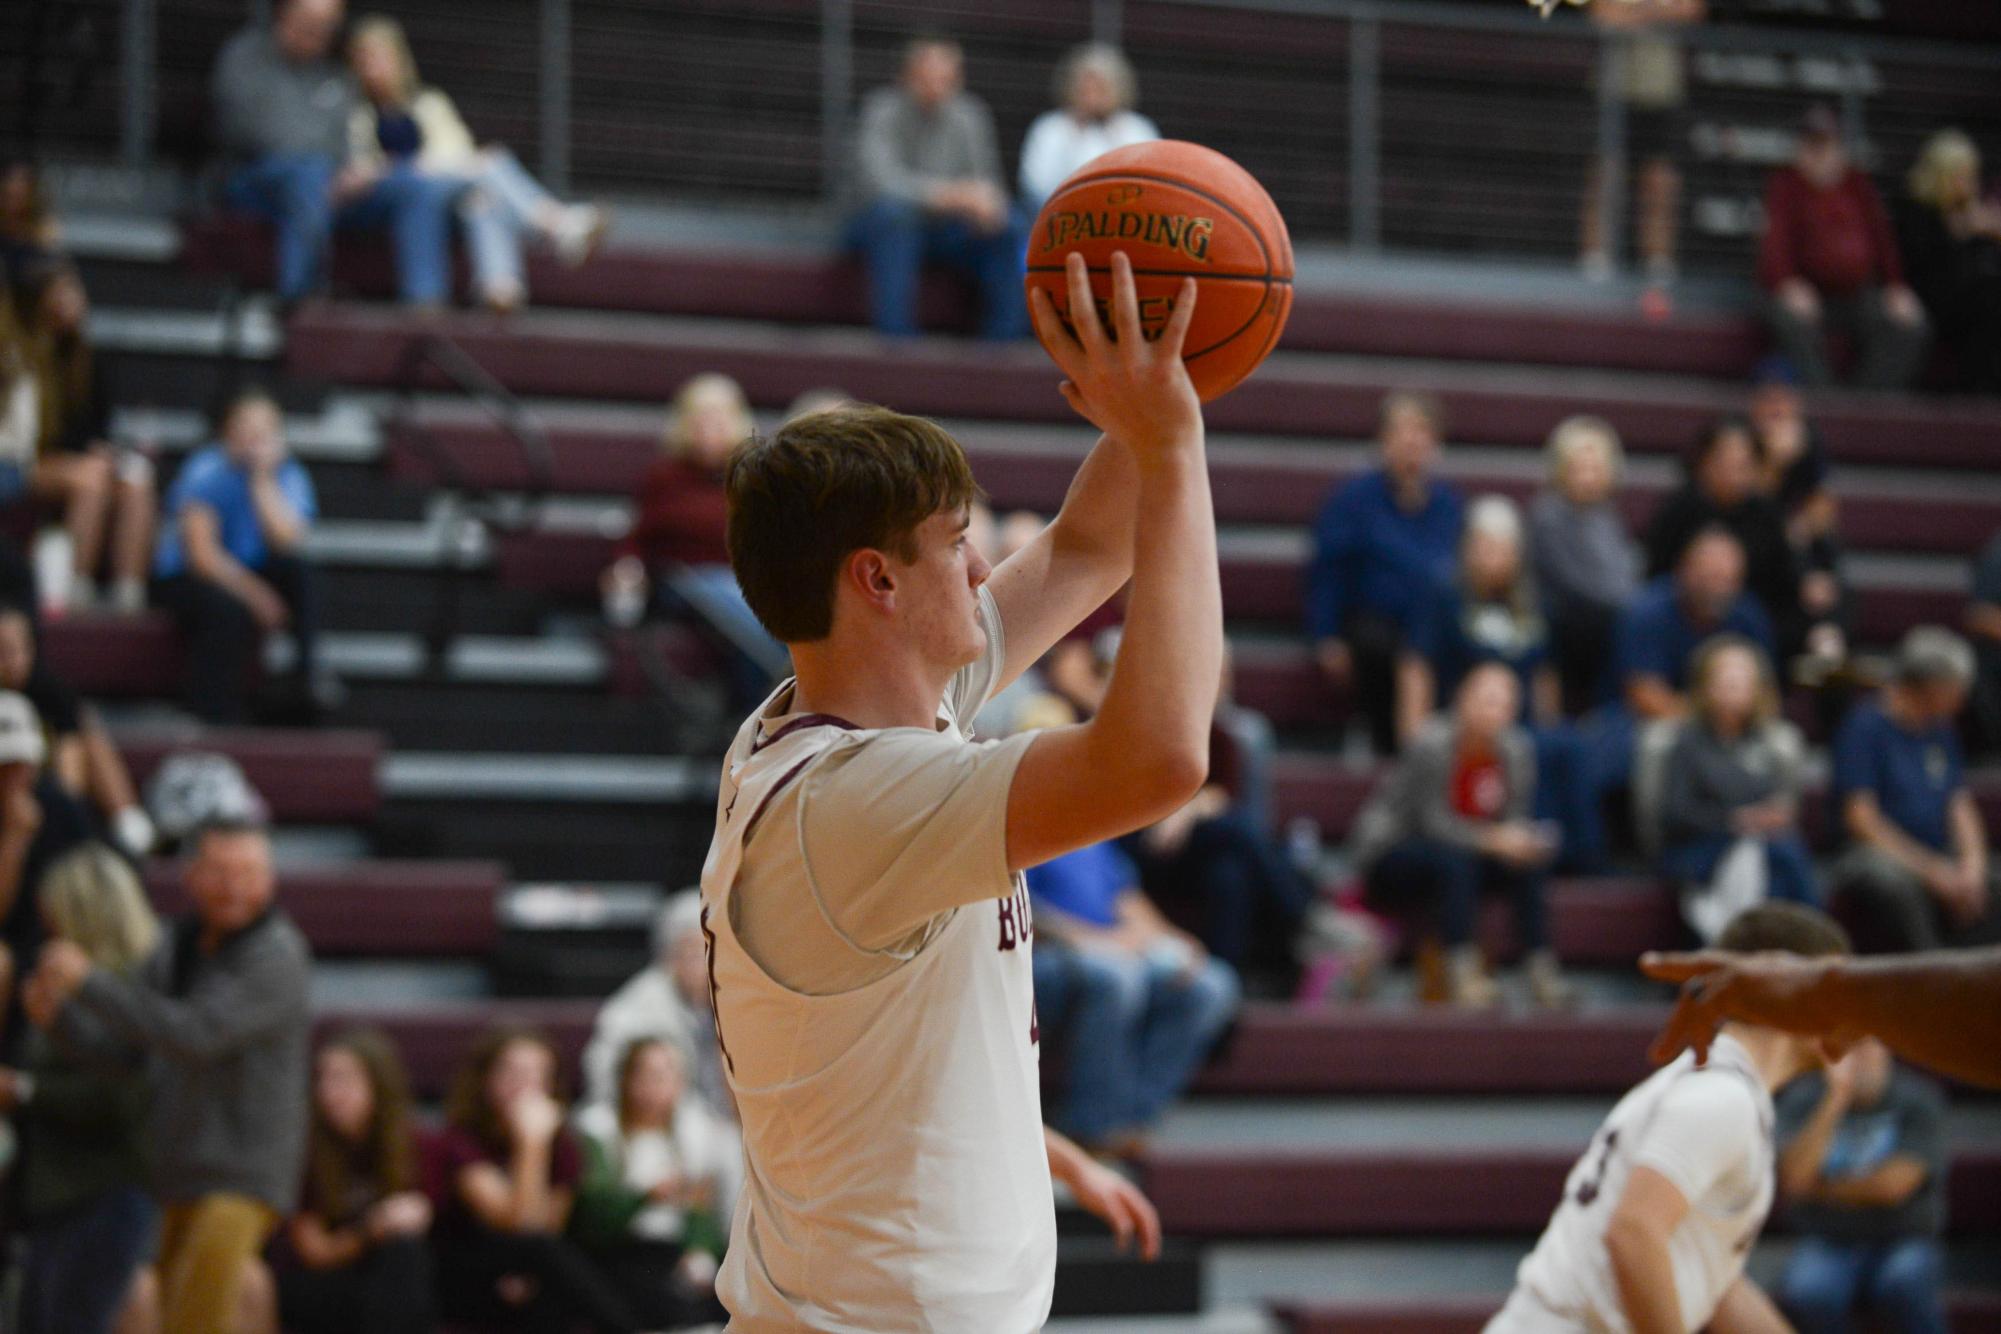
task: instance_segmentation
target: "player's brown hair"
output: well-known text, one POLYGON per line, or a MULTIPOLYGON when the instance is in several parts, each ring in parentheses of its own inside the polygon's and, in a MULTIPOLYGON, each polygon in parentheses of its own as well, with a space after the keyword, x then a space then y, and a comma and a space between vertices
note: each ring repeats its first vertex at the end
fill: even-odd
POLYGON ((1803 905, 1779 900, 1755 905, 1734 916, 1714 943, 1717 950, 1744 953, 1775 951, 1807 958, 1847 955, 1854 949, 1846 931, 1826 913, 1803 905))
POLYGON ((818 641, 831 633, 836 578, 844 561, 857 550, 882 550, 907 563, 915 560, 914 530, 935 513, 962 508, 981 496, 963 450, 954 438, 934 422, 874 405, 831 409, 790 420, 769 436, 752 437, 733 454, 726 473, 728 515, 727 542, 731 564, 747 603, 774 637, 789 643, 818 641))

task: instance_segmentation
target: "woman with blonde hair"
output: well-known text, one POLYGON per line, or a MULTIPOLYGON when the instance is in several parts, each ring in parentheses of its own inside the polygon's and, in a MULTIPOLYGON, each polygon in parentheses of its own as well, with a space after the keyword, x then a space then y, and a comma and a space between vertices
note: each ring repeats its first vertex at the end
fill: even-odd
MULTIPOLYGON (((101 1334, 112 1329, 157 1234, 158 1211, 146 1189, 143 1141, 148 1095, 144 1069, 136 1060, 123 1071, 79 1060, 49 1038, 50 1009, 31 980, 24 989, 23 1006, 33 1024, 23 1036, 20 1067, 0 1070, 0 1106, 9 1112, 25 1143, 19 1181, 25 1241, 20 1329, 26 1334, 101 1334)), ((38 898, 50 935, 79 945, 99 969, 131 974, 159 947, 161 928, 130 865, 103 844, 83 844, 51 865, 38 885, 38 898)))
POLYGON ((480 299, 495 311, 511 311, 527 298, 522 256, 523 240, 533 237, 549 244, 566 263, 579 264, 594 250, 608 223, 604 210, 592 204, 565 204, 535 180, 504 145, 478 146, 449 96, 422 83, 404 30, 396 20, 376 14, 356 23, 349 41, 349 60, 363 96, 349 123, 349 157, 339 189, 359 189, 386 174, 401 169, 463 182, 468 188, 458 201, 480 299))
POLYGON ((600 581, 607 619, 620 626, 636 625, 652 600, 666 615, 696 615, 724 640, 736 695, 748 706, 760 700, 772 682, 789 672, 789 653, 762 626, 744 600, 729 563, 724 470, 734 449, 753 434, 756 425, 742 388, 726 374, 706 373, 690 378, 676 393, 662 434, 659 453, 642 478, 636 495, 634 522, 600 581))
POLYGON ((1597 417, 1572 416, 1553 429, 1546 446, 1549 483, 1531 502, 1528 513, 1530 562, 1550 625, 1555 659, 1569 711, 1578 712, 1597 702, 1617 618, 1639 589, 1643 560, 1617 502, 1623 461, 1620 439, 1611 424, 1597 417))
POLYGON ((1926 308, 1942 343, 1952 350, 1961 386, 1976 392, 2001 392, 2001 203, 1981 193, 1981 156, 1975 142, 1961 130, 1945 129, 1930 137, 1908 176, 1906 196, 1896 202, 1896 219, 1901 255, 1910 284, 1926 308))
POLYGON ((1698 931, 1708 936, 1737 911, 1764 896, 1818 906, 1821 899, 1810 854, 1800 833, 1800 793, 1804 748, 1797 731, 1780 717, 1778 691, 1763 650, 1746 638, 1726 634, 1711 638, 1699 650, 1691 668, 1690 713, 1667 751, 1662 778, 1659 819, 1663 869, 1684 886, 1685 911, 1698 931), (1750 869, 1736 872, 1749 880, 1720 883, 1726 861, 1740 850, 1750 869))
POLYGON ((1034 208, 1047 199, 1062 181, 1086 163, 1113 149, 1160 138, 1154 122, 1135 111, 1137 79, 1129 59, 1115 47, 1105 43, 1087 43, 1072 50, 1058 67, 1053 94, 1058 105, 1035 119, 1025 137, 1021 157, 1020 181, 1024 203, 1034 208))

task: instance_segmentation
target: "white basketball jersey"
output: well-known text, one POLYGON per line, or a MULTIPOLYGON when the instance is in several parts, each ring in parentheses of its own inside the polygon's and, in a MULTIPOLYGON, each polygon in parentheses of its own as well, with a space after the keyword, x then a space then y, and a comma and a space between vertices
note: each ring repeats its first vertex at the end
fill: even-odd
POLYGON ((1028 897, 1017 875, 1012 896, 966 904, 939 915, 921 943, 887 975, 837 994, 808 995, 784 986, 765 972, 732 929, 731 903, 749 839, 804 839, 788 818, 759 821, 769 802, 828 753, 874 736, 834 719, 806 716, 766 732, 760 721, 788 684, 742 728, 728 755, 701 892, 717 1029, 742 1122, 747 1171, 718 1288, 736 1331, 937 1332, 941 1334, 1024 1334, 1041 1328, 1049 1311, 1055 1267, 1054 1206, 1041 1120, 1028 897))
POLYGON ((1726 1035, 1713 1045, 1707 1066, 1698 1069, 1688 1052, 1632 1090, 1615 1106, 1566 1180, 1563 1197, 1533 1252, 1520 1265, 1516 1288, 1504 1310, 1487 1326, 1488 1334, 1547 1334, 1557 1331, 1628 1334, 1627 1320, 1605 1242, 1606 1230, 1635 1166, 1647 1166, 1667 1177, 1689 1200, 1690 1210, 1668 1241, 1683 1330, 1701 1330, 1738 1277, 1771 1209, 1775 1186, 1774 1114, 1771 1096, 1742 1046, 1726 1035))

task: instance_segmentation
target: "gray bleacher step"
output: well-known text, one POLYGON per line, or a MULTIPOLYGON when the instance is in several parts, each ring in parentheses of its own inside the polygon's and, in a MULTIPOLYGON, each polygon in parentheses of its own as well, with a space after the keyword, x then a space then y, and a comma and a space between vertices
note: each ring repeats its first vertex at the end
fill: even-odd
MULTIPOLYGON (((607 670, 607 655, 596 641, 566 637, 514 637, 463 635, 453 641, 445 654, 444 675, 449 683, 533 687, 598 688, 604 683, 607 670)), ((430 668, 423 639, 415 634, 339 631, 322 635, 321 662, 341 677, 358 681, 405 682, 426 677, 430 668)), ((293 647, 289 637, 274 638, 266 655, 267 668, 281 673, 290 665, 293 647)))
POLYGON ((311 1001, 314 1009, 344 1011, 371 1008, 396 1012, 440 1001, 480 1001, 493 995, 486 968, 478 963, 448 960, 426 961, 382 961, 341 959, 315 961, 311 981, 311 1001))
MULTIPOLYGON (((1515 1241, 1453 1238, 1235 1243, 1215 1243, 1204 1248, 1205 1294, 1211 1309, 1226 1309, 1285 1303, 1411 1301, 1445 1298, 1489 1298, 1497 1308, 1512 1285, 1517 1267, 1534 1243, 1527 1236, 1515 1241)), ((1947 1244, 1947 1285, 1959 1287, 1993 1287, 2001 1283, 2001 1256, 1988 1241, 1947 1244)), ((1791 1242, 1777 1238, 1760 1242, 1749 1265, 1753 1279, 1769 1286, 1790 1252, 1791 1242)))
POLYGON ((1043 1325, 1043 1334, 1284 1334, 1283 1326, 1268 1312, 1253 1306, 1208 1310, 1192 1315, 1160 1316, 1119 1316, 1056 1318, 1043 1325))
MULTIPOLYGON (((1236 1151, 1279 1154, 1325 1152, 1452 1152, 1487 1149, 1581 1151, 1613 1105, 1613 1097, 1496 1097, 1478 1099, 1407 1097, 1299 1099, 1192 1099, 1169 1110, 1153 1142, 1164 1151, 1236 1151)), ((1959 1098, 1948 1108, 1948 1142, 1961 1147, 1989 1147, 2001 1142, 2001 1099, 1959 1098)))
POLYGON ((234 323, 217 312, 96 305, 90 312, 87 328, 95 347, 104 353, 169 357, 218 357, 231 355, 259 362, 273 362, 282 350, 284 333, 268 301, 248 300, 234 323))
MULTIPOLYGON (((316 412, 288 412, 285 417, 286 440, 295 456, 308 463, 369 463, 381 457, 382 443, 378 413, 371 404, 338 395, 329 395, 316 412)), ((178 456, 211 442, 215 431, 207 413, 188 407, 151 406, 140 404, 115 408, 111 421, 112 436, 121 441, 154 445, 165 455, 178 456)))
POLYGON ((381 771, 382 792, 390 800, 465 800, 551 804, 669 804, 713 801, 718 773, 715 760, 678 756, 643 757, 496 753, 473 755, 437 752, 397 752, 385 757, 381 771))

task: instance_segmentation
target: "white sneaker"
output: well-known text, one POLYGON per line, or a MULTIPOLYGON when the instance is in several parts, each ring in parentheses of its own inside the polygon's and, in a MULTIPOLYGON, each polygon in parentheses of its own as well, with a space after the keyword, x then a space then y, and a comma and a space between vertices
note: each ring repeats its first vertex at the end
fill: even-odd
POLYGON ((600 206, 585 204, 564 206, 550 230, 550 240, 560 260, 570 267, 579 266, 589 258, 601 241, 609 224, 609 217, 600 206))

